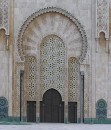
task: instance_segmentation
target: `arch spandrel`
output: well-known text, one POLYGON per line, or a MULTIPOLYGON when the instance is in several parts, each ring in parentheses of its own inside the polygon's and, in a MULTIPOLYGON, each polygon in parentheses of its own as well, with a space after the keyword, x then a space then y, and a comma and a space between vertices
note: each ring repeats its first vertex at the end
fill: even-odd
POLYGON ((37 48, 39 43, 40 44, 43 38, 48 35, 51 34, 56 34, 62 38, 65 43, 67 47, 68 52, 66 53, 69 55, 73 55, 81 62, 84 60, 87 52, 87 39, 86 34, 82 26, 78 20, 69 13, 66 11, 59 8, 53 7, 49 7, 51 8, 46 8, 32 14, 24 23, 20 30, 18 38, 18 47, 19 55, 22 61, 24 61, 26 53, 28 54, 29 51, 34 52, 37 54, 38 48, 37 48), (25 38, 25 42, 24 40, 25 38))

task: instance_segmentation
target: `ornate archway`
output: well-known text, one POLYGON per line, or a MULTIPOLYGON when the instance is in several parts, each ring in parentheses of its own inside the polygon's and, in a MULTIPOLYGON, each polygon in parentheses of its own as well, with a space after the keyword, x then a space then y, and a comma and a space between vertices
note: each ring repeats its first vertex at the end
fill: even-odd
MULTIPOLYGON (((68 114, 68 107, 67 109, 68 103, 68 59, 71 57, 75 57, 79 63, 82 63, 85 58, 87 51, 87 39, 86 34, 82 26, 78 20, 69 13, 66 11, 62 9, 54 7, 49 7, 51 8, 46 8, 32 14, 24 23, 20 30, 17 43, 19 56, 22 62, 26 62, 26 58, 28 55, 33 56, 35 56, 37 60, 36 65, 37 63, 37 79, 35 85, 37 82, 37 91, 36 96, 35 98, 37 102, 41 101, 41 98, 46 91, 51 88, 54 88, 58 91, 59 91, 62 97, 62 100, 65 101, 66 117, 68 114), (54 80, 49 80, 51 83, 52 87, 50 85, 46 79, 48 77, 46 76, 48 72, 46 73, 47 68, 51 67, 50 68, 49 70, 53 73, 51 70, 53 67, 53 61, 55 60, 49 60, 51 64, 51 66, 44 62, 48 62, 48 55, 43 54, 45 55, 43 56, 42 54, 48 52, 51 58, 51 51, 48 51, 49 48, 54 46, 55 47, 53 50, 54 56, 60 60, 62 59, 63 64, 62 65, 56 62, 56 69, 59 68, 58 73, 59 71, 59 76, 57 81, 53 81, 57 78, 58 75, 52 76, 54 80), (57 53, 63 53, 61 57, 61 55, 57 57, 57 53), (60 51, 58 46, 61 45, 62 47, 62 51, 61 49, 60 51), (54 42, 49 43, 51 39, 54 42), (59 50, 59 52, 55 51, 59 50), (50 45, 47 47, 45 46, 50 45), (62 80, 59 79, 62 78, 62 80), (44 58, 46 55, 45 59, 44 58)), ((38 111, 37 115, 39 115, 39 109, 38 111)), ((25 99, 25 103, 26 101, 28 99, 25 99)), ((24 80, 27 82, 27 79, 24 80)), ((39 104, 36 106, 39 107, 39 104)))
POLYGON ((50 8, 45 8, 34 13, 29 17, 27 19, 24 23, 19 32, 17 44, 18 48, 19 55, 21 60, 24 61, 25 59, 25 55, 27 54, 27 50, 36 50, 36 48, 34 44, 39 44, 44 37, 50 34, 56 34, 62 38, 67 44, 71 45, 75 43, 76 43, 75 46, 77 48, 72 48, 73 47, 67 48, 71 51, 74 51, 74 49, 77 51, 78 49, 77 55, 75 52, 75 58, 76 56, 81 63, 85 58, 87 51, 87 39, 85 31, 82 26, 81 24, 76 18, 66 11, 60 8, 52 7, 48 7, 50 8), (26 43, 28 42, 29 44, 32 43, 32 45, 27 45, 26 43), (28 38, 27 35, 30 35, 28 38), (35 28, 37 29, 34 29, 35 28))

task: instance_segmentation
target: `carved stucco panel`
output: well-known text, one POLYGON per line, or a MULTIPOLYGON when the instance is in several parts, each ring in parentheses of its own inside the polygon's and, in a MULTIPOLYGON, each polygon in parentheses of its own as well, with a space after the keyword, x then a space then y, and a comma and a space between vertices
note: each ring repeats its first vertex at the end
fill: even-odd
POLYGON ((109 38, 109 0, 97 0, 97 8, 96 6, 97 10, 96 9, 97 13, 97 37, 99 37, 100 32, 104 32, 105 33, 105 37, 108 38, 109 38))

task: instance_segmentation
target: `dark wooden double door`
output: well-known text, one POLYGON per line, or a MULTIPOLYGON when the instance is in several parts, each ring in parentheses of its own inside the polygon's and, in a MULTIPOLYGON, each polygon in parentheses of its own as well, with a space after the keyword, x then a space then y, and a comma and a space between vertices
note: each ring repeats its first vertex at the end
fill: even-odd
POLYGON ((48 90, 45 94, 44 93, 43 100, 40 104, 40 121, 43 122, 47 122, 60 123, 64 122, 64 102, 62 102, 62 100, 61 96, 56 90, 52 89, 48 90))

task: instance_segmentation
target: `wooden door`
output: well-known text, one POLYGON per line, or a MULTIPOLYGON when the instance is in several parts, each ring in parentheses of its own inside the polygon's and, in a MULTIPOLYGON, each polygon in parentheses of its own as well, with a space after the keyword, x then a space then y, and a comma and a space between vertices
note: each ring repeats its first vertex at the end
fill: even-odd
POLYGON ((53 122, 55 123, 64 122, 64 103, 62 101, 61 96, 56 90, 52 89, 48 90, 45 94, 44 93, 43 100, 40 104, 40 114, 41 116, 40 115, 41 122, 53 122))
POLYGON ((72 123, 77 123, 77 102, 69 102, 68 105, 68 112, 69 122, 72 123))
POLYGON ((36 101, 27 101, 27 122, 36 122, 36 101))

